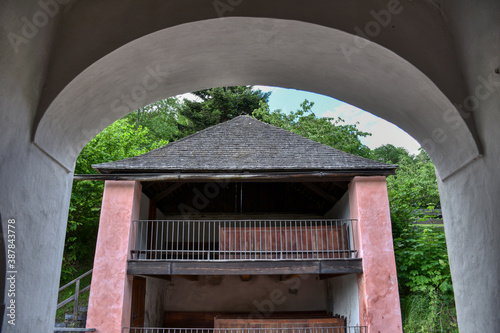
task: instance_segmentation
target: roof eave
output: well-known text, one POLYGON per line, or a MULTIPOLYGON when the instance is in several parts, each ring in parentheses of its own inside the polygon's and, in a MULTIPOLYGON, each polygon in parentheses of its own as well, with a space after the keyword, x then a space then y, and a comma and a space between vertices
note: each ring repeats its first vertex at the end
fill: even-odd
POLYGON ((94 174, 90 175, 75 175, 74 180, 129 180, 145 182, 152 181, 191 181, 189 182, 215 181, 219 180, 228 181, 319 181, 317 182, 342 179, 349 179, 358 176, 389 176, 395 174, 395 169, 354 169, 352 170, 315 170, 275 171, 259 170, 261 171, 217 172, 181 172, 177 171, 169 172, 135 172, 131 173, 123 172, 116 172, 110 173, 102 172, 98 175, 94 174))

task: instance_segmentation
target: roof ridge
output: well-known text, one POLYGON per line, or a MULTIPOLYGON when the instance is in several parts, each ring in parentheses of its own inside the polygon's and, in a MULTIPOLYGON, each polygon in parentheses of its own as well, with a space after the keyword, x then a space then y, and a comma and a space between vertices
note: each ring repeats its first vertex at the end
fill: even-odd
POLYGON ((92 166, 100 172, 116 172, 120 170, 146 171, 150 170, 186 172, 205 170, 219 171, 238 170, 318 170, 394 170, 396 166, 358 156, 310 139, 286 129, 265 122, 248 115, 240 115, 227 121, 211 126, 161 147, 141 155, 117 161, 97 164, 92 166))

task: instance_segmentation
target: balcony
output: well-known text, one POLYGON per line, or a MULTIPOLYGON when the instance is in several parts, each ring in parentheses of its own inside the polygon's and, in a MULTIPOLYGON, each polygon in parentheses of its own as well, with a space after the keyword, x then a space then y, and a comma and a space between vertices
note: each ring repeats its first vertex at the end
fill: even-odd
POLYGON ((264 274, 320 274, 361 273, 361 263, 353 236, 353 225, 357 221, 351 220, 316 219, 318 220, 176 220, 134 221, 133 226, 136 237, 135 244, 131 251, 128 267, 128 274, 178 275, 223 274, 243 275, 264 274))
POLYGON ((254 328, 181 328, 141 328, 137 327, 131 328, 123 328, 122 333, 367 333, 368 331, 366 326, 349 326, 327 327, 292 327, 295 325, 291 325, 287 327, 272 328, 270 327, 254 328))

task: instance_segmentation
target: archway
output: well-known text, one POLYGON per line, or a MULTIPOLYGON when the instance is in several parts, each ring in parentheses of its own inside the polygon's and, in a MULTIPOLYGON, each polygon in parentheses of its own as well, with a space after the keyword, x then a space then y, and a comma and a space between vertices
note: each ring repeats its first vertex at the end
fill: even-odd
POLYGON ((320 93, 342 100, 371 112, 401 127, 421 143, 433 160, 442 178, 447 177, 461 167, 479 156, 478 145, 463 119, 450 101, 431 80, 413 65, 391 51, 368 41, 361 51, 354 36, 337 30, 312 24, 285 20, 248 18, 226 18, 186 24, 159 31, 133 41, 107 55, 83 71, 55 98, 39 122, 34 137, 34 143, 69 170, 82 147, 110 123, 136 109, 165 97, 216 86, 247 84, 261 84, 293 88, 320 93), (54 134, 63 140, 54 146, 54 134), (350 54, 345 50, 360 50, 350 54))
MULTIPOLYGON (((154 16, 147 24, 138 19, 135 30, 127 26, 121 35, 115 26, 103 25, 94 27, 94 34, 100 27, 111 42, 87 49, 94 61, 72 62, 79 45, 79 38, 90 40, 81 29, 97 10, 117 21, 137 9, 131 5, 121 7, 111 0, 104 3, 75 1, 59 19, 62 28, 54 48, 50 48, 55 30, 46 29, 39 34, 45 38, 33 41, 19 54, 0 59, 6 75, 14 78, 14 83, 1 82, 6 97, 1 103, 2 115, 11 126, 3 133, 1 178, 8 191, 2 194, 2 216, 30 222, 29 227, 20 225, 20 231, 26 235, 19 250, 19 270, 27 273, 19 277, 18 327, 3 324, 6 331, 48 330, 52 324, 57 281, 53 281, 62 252, 65 215, 62 208, 68 206, 72 167, 79 150, 98 132, 131 109, 130 103, 140 106, 167 96, 213 86, 244 84, 263 84, 308 90, 335 97, 374 113, 398 125, 420 141, 430 154, 439 171, 445 218, 450 221, 446 227, 461 330, 466 332, 475 330, 492 331, 499 323, 494 312, 500 307, 498 293, 499 266, 497 237, 500 227, 495 218, 500 212, 496 201, 500 196, 496 170, 498 155, 497 133, 499 94, 495 79, 488 85, 479 86, 478 74, 487 79, 497 65, 498 38, 491 35, 481 22, 494 22, 498 7, 493 1, 479 9, 471 8, 464 2, 444 8, 437 3, 424 1, 405 3, 405 11, 394 17, 393 32, 374 36, 375 44, 345 32, 377 21, 370 11, 381 13, 389 3, 314 4, 297 0, 295 9, 287 2, 252 1, 233 8, 232 14, 241 17, 218 19, 212 3, 193 0, 165 5, 148 3, 139 11, 154 16), (464 103, 479 91, 483 98, 472 118, 469 110, 459 112, 453 105, 464 103), (32 67, 20 68, 34 58, 40 49, 52 56, 34 61, 32 67), (165 10, 169 8, 169 23, 156 23, 155 19, 165 10), (49 284, 42 291, 33 274, 49 284), (45 88, 34 83, 38 77, 46 77, 45 88), (480 50, 489 50, 478 60, 471 60, 480 50), (468 43, 472 43, 474 52, 465 53, 468 43), (450 29, 458 35, 455 48, 450 29), (465 17, 471 17, 462 27, 458 23, 465 17), (419 50, 436 50, 433 55, 419 50), (65 45, 70 50, 65 60, 65 45), (485 37, 474 40, 475 33, 485 37), (451 23, 442 17, 449 14, 451 23), (455 52, 461 52, 461 63, 455 52), (425 27, 418 23, 427 19, 425 27), (119 8, 115 13, 104 11, 119 8), (485 144, 482 151, 479 139, 485 144)), ((8 5, 5 12, 20 16, 39 10, 34 6, 8 5)), ((22 27, 9 21, 10 30, 21 31, 22 27)), ((5 50, 10 49, 8 41, 4 39, 5 50)))
POLYGON ((261 84, 292 87, 333 96, 370 111, 400 126, 419 140, 434 160, 441 178, 447 178, 463 165, 476 158, 479 154, 474 138, 463 120, 450 122, 447 117, 460 115, 449 100, 429 78, 411 64, 391 51, 374 43, 367 44, 360 53, 346 55, 345 50, 358 47, 352 35, 333 29, 296 21, 256 18, 229 18, 222 20, 210 20, 181 25, 156 32, 140 38, 123 46, 102 58, 77 76, 53 101, 38 124, 34 139, 35 144, 49 154, 69 171, 81 148, 96 134, 117 118, 163 97, 214 86, 248 84, 261 84), (53 141, 55 133, 61 140, 53 141))

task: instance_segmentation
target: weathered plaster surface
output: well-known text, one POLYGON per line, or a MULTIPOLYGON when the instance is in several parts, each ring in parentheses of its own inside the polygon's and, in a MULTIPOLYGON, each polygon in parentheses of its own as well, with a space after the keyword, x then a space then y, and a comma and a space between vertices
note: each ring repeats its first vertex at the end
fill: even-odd
POLYGON ((369 333, 375 333, 387 331, 394 332, 402 332, 401 312, 400 308, 396 267, 393 246, 389 205, 385 177, 354 177, 349 186, 349 199, 351 210, 351 217, 358 220, 357 227, 357 244, 363 265, 363 274, 359 274, 358 279, 360 319, 362 325, 367 325, 369 333))
POLYGON ((347 326, 360 326, 359 313, 358 284, 358 278, 356 274, 347 275, 331 278, 327 280, 329 304, 328 305, 328 311, 343 316, 347 320, 346 322, 347 326))
POLYGON ((164 312, 165 300, 168 282, 162 279, 151 277, 147 277, 146 280, 145 310, 145 316, 144 327, 162 327, 164 320, 164 312))
POLYGON ((97 332, 110 333, 121 333, 122 328, 130 325, 132 278, 126 275, 129 249, 129 243, 133 237, 131 230, 131 221, 137 219, 139 215, 141 188, 140 183, 131 181, 107 181, 105 185, 99 228, 89 302, 89 306, 87 318, 87 327, 96 328, 97 332))
POLYGON ((346 192, 342 197, 324 216, 325 218, 338 219, 350 219, 349 194, 347 190, 346 192))
POLYGON ((103 129, 117 119, 134 110, 129 105, 140 107, 164 97, 219 85, 236 85, 243 74, 246 83, 288 87, 291 81, 294 88, 316 92, 335 97, 372 112, 404 128, 425 146, 435 161, 441 163, 440 175, 447 176, 465 162, 478 157, 478 150, 472 134, 450 101, 424 73, 398 55, 375 43, 367 43, 361 52, 346 58, 344 48, 356 49, 356 42, 351 35, 339 30, 302 22, 262 18, 225 18, 186 24, 155 32, 127 44, 98 60, 76 76, 53 101, 38 124, 34 139, 36 143, 68 168, 80 149, 97 133, 96 129, 103 129), (445 111, 456 116, 452 124, 443 121, 445 111), (135 102, 127 102, 136 91, 141 91, 141 98, 135 102), (454 154, 445 156, 441 153, 449 146, 454 146, 454 154), (64 139, 55 143, 52 139, 54 134, 64 139), (192 52, 193 44, 204 52, 192 52), (440 124, 437 140, 434 126, 440 124), (75 112, 82 118, 75 122, 75 112), (315 75, 322 76, 321 80, 312 79, 315 75), (219 38, 221 31, 225 32, 224 38, 219 38), (74 144, 70 146, 64 143, 68 140, 74 144), (228 53, 223 46, 232 49, 228 53), (71 102, 71 110, 65 106, 71 102))
POLYGON ((248 312, 254 319, 268 316, 269 312, 280 311, 322 311, 326 310, 327 293, 325 280, 319 280, 317 276, 311 275, 304 275, 280 282, 279 276, 254 276, 248 281, 241 281, 240 276, 201 276, 198 281, 189 281, 180 277, 173 277, 171 282, 169 282, 165 291, 166 295, 165 311, 197 311, 248 312))

